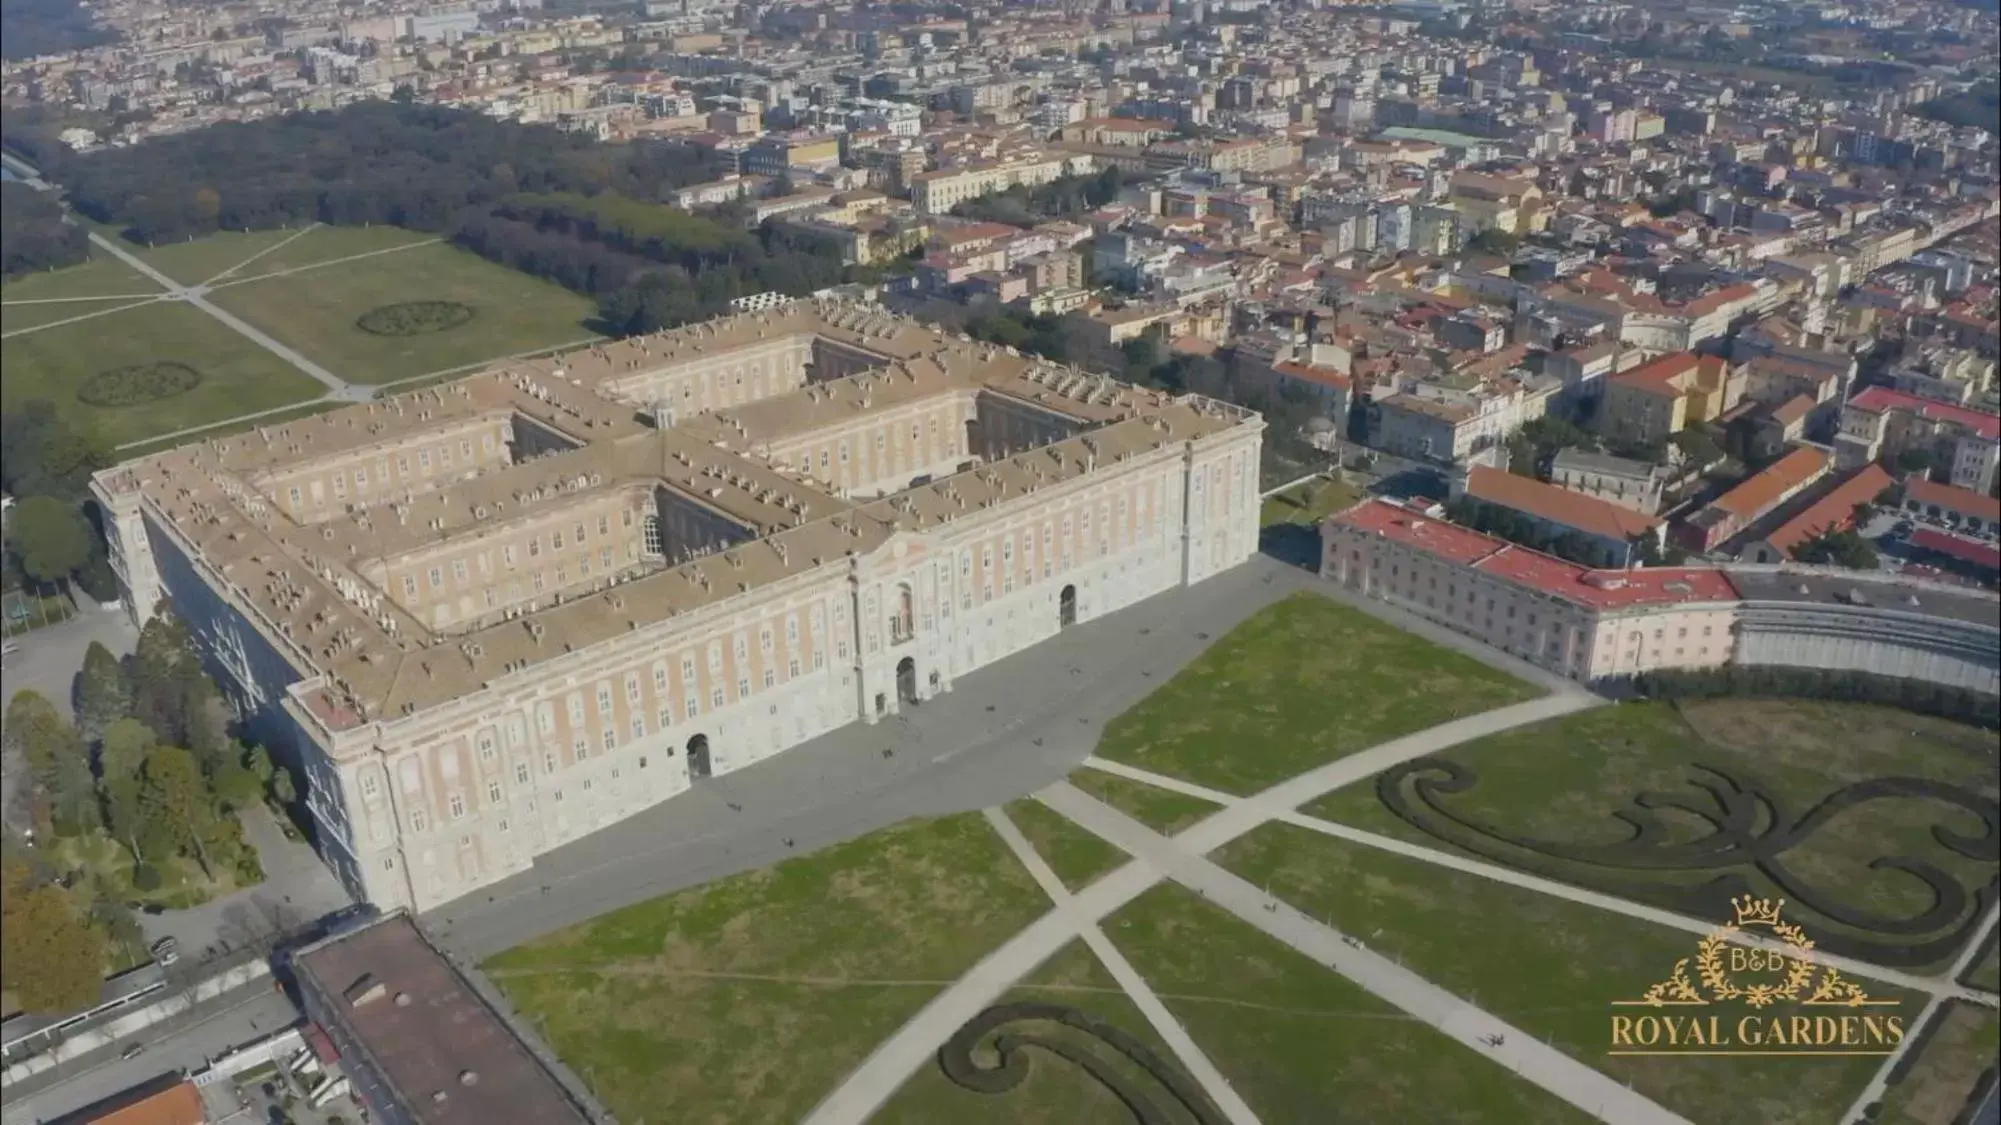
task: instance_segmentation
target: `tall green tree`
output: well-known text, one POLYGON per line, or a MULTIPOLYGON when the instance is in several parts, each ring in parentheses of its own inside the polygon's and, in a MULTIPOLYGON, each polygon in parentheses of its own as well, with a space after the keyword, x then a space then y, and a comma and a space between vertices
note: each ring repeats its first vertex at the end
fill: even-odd
POLYGON ((185 625, 168 611, 149 620, 141 631, 130 668, 131 715, 148 725, 164 743, 188 747, 195 752, 205 772, 213 773, 230 759, 235 746, 228 736, 228 711, 215 685, 205 671, 185 625))
POLYGON ((139 720, 127 717, 117 720, 104 731, 98 752, 99 791, 103 801, 107 826, 114 837, 125 843, 136 859, 146 858, 142 844, 146 836, 146 808, 142 798, 144 769, 147 758, 158 743, 152 730, 139 720))
POLYGON ((119 660, 99 642, 93 641, 86 652, 83 665, 76 679, 75 704, 78 728, 86 739, 92 742, 100 741, 109 727, 130 713, 131 693, 125 672, 119 660))
POLYGON ((10 861, 0 873, 5 890, 0 899, 0 983, 26 1011, 45 1014, 63 1013, 87 1007, 100 996, 104 955, 101 939, 60 886, 37 882, 27 867, 10 861))
POLYGON ((209 850, 221 833, 218 805, 194 755, 189 750, 168 746, 157 747, 146 757, 140 801, 147 828, 156 828, 164 839, 171 839, 173 850, 194 856, 207 877, 214 878, 209 850))
POLYGON ((76 730, 48 699, 31 690, 16 693, 7 708, 4 737, 9 747, 27 763, 36 794, 47 818, 45 827, 59 835, 83 834, 99 825, 99 817, 87 746, 76 730))
POLYGON ((40 582, 65 583, 71 574, 89 562, 91 555, 91 531, 79 510, 70 503, 48 496, 35 496, 23 500, 17 505, 9 524, 9 548, 15 555, 24 574, 40 582))

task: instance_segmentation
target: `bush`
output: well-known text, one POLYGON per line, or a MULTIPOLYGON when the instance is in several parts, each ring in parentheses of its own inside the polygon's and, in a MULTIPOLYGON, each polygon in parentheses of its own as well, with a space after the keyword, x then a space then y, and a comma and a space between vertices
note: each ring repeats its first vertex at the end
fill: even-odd
POLYGON ((157 891, 163 884, 163 878, 158 868, 149 863, 139 863, 133 869, 131 875, 132 886, 137 890, 143 892, 157 891))
POLYGON ((2001 699, 1965 688, 1865 672, 1784 666, 1730 665, 1712 670, 1667 670, 1643 674, 1631 684, 1639 694, 1659 700, 1697 699, 1721 696, 1773 696, 1881 704, 1990 729, 2001 727, 2001 699))
POLYGON ((202 381, 201 373, 188 365, 172 361, 157 361, 104 370, 86 379, 76 390, 78 400, 89 405, 105 407, 129 406, 167 399, 191 390, 202 381))
POLYGON ((237 859, 234 866, 238 884, 245 886, 261 883, 265 877, 260 860, 254 849, 247 846, 237 859))
POLYGON ((361 314, 354 323, 361 330, 376 336, 397 337, 413 336, 446 331, 469 322, 474 317, 474 308, 461 303, 445 301, 418 301, 380 306, 361 314))

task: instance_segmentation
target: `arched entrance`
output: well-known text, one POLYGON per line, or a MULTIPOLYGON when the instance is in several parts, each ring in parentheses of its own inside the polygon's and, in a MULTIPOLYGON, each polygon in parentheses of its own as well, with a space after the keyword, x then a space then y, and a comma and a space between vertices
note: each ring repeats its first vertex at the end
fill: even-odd
POLYGON ((1059 595, 1059 626, 1066 628, 1075 624, 1077 619, 1077 593, 1075 585, 1065 585, 1059 595))
POLYGON ((896 673, 897 694, 900 705, 915 705, 919 700, 917 678, 913 657, 905 657, 897 664, 896 673))
POLYGON ((708 778, 712 773, 712 767, 709 742, 705 734, 697 734, 690 739, 686 746, 688 775, 691 781, 695 781, 708 778))

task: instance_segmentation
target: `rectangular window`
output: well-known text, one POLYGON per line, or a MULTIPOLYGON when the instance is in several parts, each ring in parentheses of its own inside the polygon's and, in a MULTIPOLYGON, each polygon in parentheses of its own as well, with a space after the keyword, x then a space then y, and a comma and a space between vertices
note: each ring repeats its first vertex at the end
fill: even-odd
POLYGON ((481 731, 477 743, 480 760, 484 762, 493 760, 495 750, 495 742, 491 729, 481 731))
POLYGON ((451 820, 457 820, 463 818, 465 811, 465 803, 463 798, 460 794, 454 793, 449 796, 448 804, 451 820))
POLYGON ((628 674, 626 681, 626 696, 629 702, 636 702, 640 699, 641 693, 640 678, 635 674, 628 674))
POLYGON ((409 813, 412 832, 421 833, 427 830, 427 818, 423 809, 414 809, 409 813))
POLYGON ((615 748, 616 744, 616 732, 611 727, 607 726, 601 733, 601 740, 604 750, 609 751, 615 748))
POLYGON ((430 449, 426 448, 419 451, 419 465, 421 470, 425 472, 430 471, 432 462, 430 449))
POLYGON ((438 567, 431 567, 428 572, 428 576, 430 588, 435 589, 439 589, 442 585, 442 569, 438 567))
POLYGON ((684 709, 686 718, 693 719, 699 714, 699 701, 696 695, 691 692, 685 699, 684 709))
POLYGON ((468 567, 463 559, 453 560, 453 572, 455 580, 463 585, 468 579, 468 567))
POLYGON ((630 721, 629 730, 631 739, 636 741, 644 738, 646 734, 645 719, 642 715, 635 715, 630 721))
POLYGON ((723 688, 719 687, 715 687, 711 693, 711 705, 712 709, 719 710, 725 705, 725 693, 723 688))
POLYGON ((417 595, 417 582, 413 575, 405 574, 402 580, 404 590, 406 597, 413 598, 417 595))
POLYGON ((600 715, 608 716, 612 713, 613 703, 611 690, 608 685, 600 685, 596 692, 597 710, 600 715))
POLYGON ((563 533, 559 530, 552 533, 552 549, 559 551, 564 549, 565 542, 563 533))
POLYGON ((518 761, 515 767, 515 775, 518 783, 523 784, 527 784, 529 780, 529 765, 524 761, 518 761))

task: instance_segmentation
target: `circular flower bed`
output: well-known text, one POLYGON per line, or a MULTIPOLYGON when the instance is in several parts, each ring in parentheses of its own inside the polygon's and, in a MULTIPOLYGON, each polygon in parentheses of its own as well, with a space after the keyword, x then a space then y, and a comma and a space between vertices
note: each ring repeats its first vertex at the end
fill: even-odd
POLYGON ((388 337, 422 335, 450 330, 469 322, 474 316, 473 308, 462 303, 446 301, 418 301, 379 306, 364 313, 356 319, 356 327, 373 335, 388 337))
POLYGON ((76 390, 77 398, 88 405, 105 407, 129 406, 167 399, 191 390, 202 381, 201 373, 188 365, 171 361, 157 361, 103 370, 87 378, 76 390))

